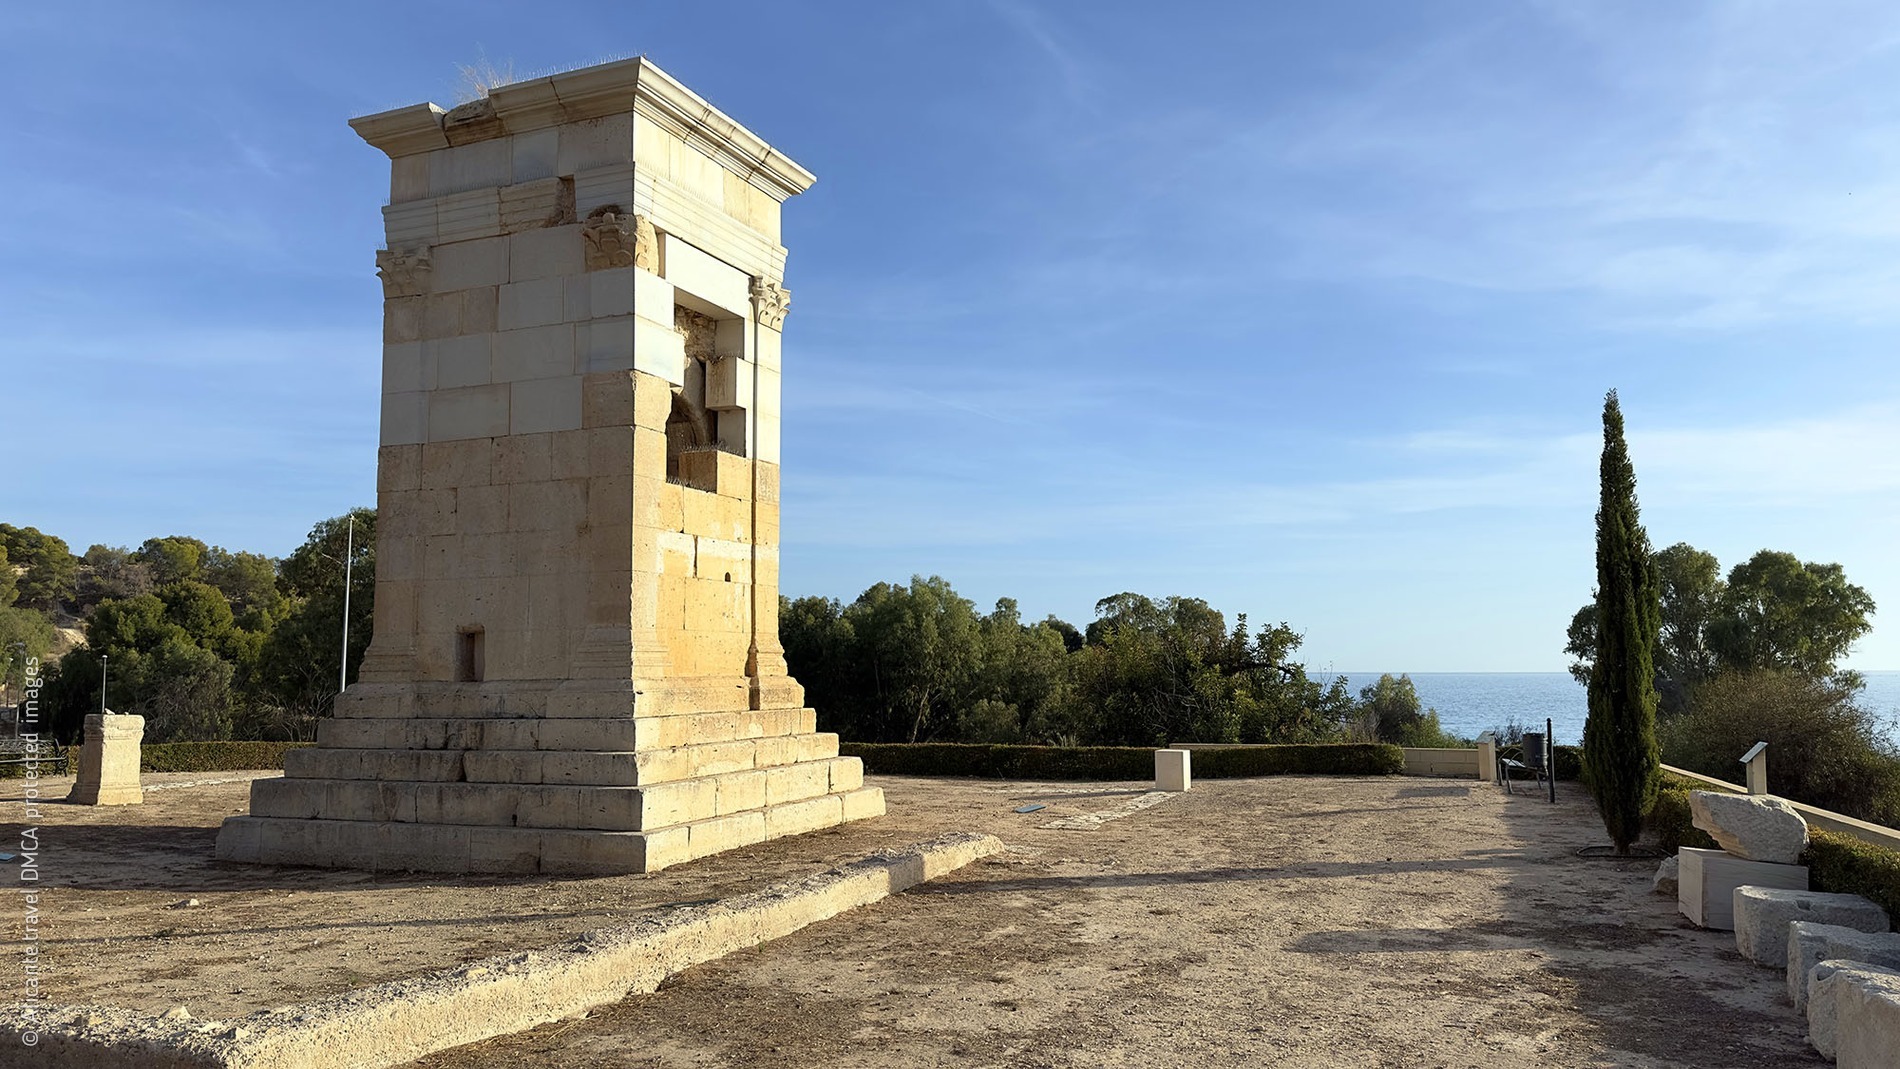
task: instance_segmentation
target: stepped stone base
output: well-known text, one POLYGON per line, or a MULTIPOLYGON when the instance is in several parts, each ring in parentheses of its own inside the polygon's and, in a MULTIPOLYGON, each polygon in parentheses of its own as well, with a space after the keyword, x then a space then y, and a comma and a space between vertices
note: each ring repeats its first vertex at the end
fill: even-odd
POLYGON ((815 731, 815 712, 800 708, 698 712, 600 719, 510 715, 459 705, 448 716, 402 719, 362 715, 367 704, 358 699, 320 727, 317 747, 287 753, 284 778, 255 781, 248 816, 228 818, 218 837, 217 857, 232 861, 383 870, 604 874, 648 872, 732 848, 884 814, 882 790, 864 787, 861 760, 839 756, 837 735, 815 731))
POLYGON ((465 873, 620 874, 650 872, 731 849, 883 815, 885 806, 881 788, 865 788, 643 832, 242 816, 227 819, 217 838, 217 857, 228 861, 337 868, 465 873))

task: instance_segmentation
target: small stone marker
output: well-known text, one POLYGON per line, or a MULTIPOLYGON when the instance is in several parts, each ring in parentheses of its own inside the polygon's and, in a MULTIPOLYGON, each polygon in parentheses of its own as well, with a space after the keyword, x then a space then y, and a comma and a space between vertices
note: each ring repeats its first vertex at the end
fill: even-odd
POLYGON ((1830 959, 1816 966, 1808 1010, 1810 1043, 1825 1057, 1835 1059, 1840 1069, 1892 1069, 1895 1051, 1900 1049, 1900 972, 1852 961, 1830 959))
POLYGON ((1683 847, 1679 852, 1679 910, 1698 926, 1719 930, 1734 930, 1733 900, 1735 888, 1746 885, 1807 891, 1809 873, 1805 866, 1768 863, 1741 859, 1724 851, 1683 847))
POLYGON ((1725 851, 1747 860, 1780 864, 1795 864, 1808 843, 1807 823, 1793 807, 1781 799, 1770 796, 1749 796, 1703 791, 1691 791, 1690 802, 1694 826, 1709 833, 1725 851))
POLYGON ((140 748, 145 722, 143 716, 108 713, 86 715, 77 779, 66 801, 86 805, 129 805, 142 803, 142 792, 139 776, 140 748))
POLYGON ((1787 925, 1785 961, 1789 996, 1797 1011, 1806 1006, 1812 990, 1813 971, 1821 962, 1832 959, 1850 960, 1887 968, 1900 968, 1900 933, 1887 932, 1884 926, 1876 932, 1834 924, 1795 920, 1787 925))
POLYGON ((1790 922, 1812 922, 1866 932, 1887 932, 1890 923, 1884 910, 1862 896, 1742 885, 1733 892, 1733 912, 1738 951, 1746 958, 1760 964, 1782 969, 1789 959, 1790 922))
POLYGON ((1182 792, 1191 790, 1191 752, 1184 749, 1160 749, 1155 752, 1155 767, 1156 789, 1161 791, 1182 792))

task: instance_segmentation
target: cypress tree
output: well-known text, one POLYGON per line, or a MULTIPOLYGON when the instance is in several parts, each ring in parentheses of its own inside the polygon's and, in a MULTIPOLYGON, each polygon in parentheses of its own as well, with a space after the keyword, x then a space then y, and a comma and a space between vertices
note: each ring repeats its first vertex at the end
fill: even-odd
POLYGON ((1615 390, 1608 392, 1603 411, 1604 444, 1600 468, 1600 506, 1597 516, 1596 649, 1588 686, 1588 715, 1584 729, 1582 762, 1585 776, 1618 854, 1625 854, 1640 835, 1644 819, 1657 798, 1660 780, 1660 752, 1655 723, 1658 700, 1654 685, 1653 655, 1660 626, 1660 600, 1648 537, 1639 520, 1635 476, 1625 440, 1623 420, 1615 390))

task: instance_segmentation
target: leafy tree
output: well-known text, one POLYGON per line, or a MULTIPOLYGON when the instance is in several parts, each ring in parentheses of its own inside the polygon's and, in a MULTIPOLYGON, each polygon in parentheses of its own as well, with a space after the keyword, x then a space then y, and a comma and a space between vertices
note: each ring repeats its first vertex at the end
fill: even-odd
MULTIPOLYGON (((1802 563, 1789 553, 1763 550, 1722 578, 1714 555, 1681 543, 1655 553, 1652 559, 1660 591, 1661 621, 1654 657, 1661 712, 1673 716, 1688 708, 1694 689, 1727 671, 1792 670, 1819 676, 1831 675, 1854 641, 1870 630, 1874 602, 1864 589, 1847 582, 1839 564, 1802 563)), ((1570 673, 1587 684, 1596 643, 1596 605, 1579 608, 1568 629, 1565 651, 1574 658, 1570 673)))
POLYGON ((1378 741, 1398 742, 1424 723, 1424 710, 1413 683, 1407 675, 1382 674, 1377 682, 1360 689, 1361 712, 1365 725, 1378 741))
POLYGON ((151 569, 155 582, 161 585, 189 581, 198 581, 204 579, 204 563, 210 548, 203 541, 184 536, 147 539, 134 555, 151 569))
POLYGON ((928 738, 934 728, 964 705, 980 663, 978 620, 972 603, 956 594, 942 577, 914 577, 908 587, 879 583, 864 592, 848 613, 859 638, 859 655, 868 657, 884 722, 884 738, 901 731, 908 742, 928 738))
POLYGON ((1050 614, 1043 620, 1043 625, 1053 630, 1061 636, 1067 652, 1073 653, 1081 649, 1085 642, 1084 634, 1073 625, 1050 614))
POLYGON ((1618 854, 1626 854, 1641 833, 1644 817, 1655 802, 1660 783, 1660 755, 1655 723, 1657 700, 1654 684, 1654 653, 1661 625, 1659 599, 1648 537, 1640 522, 1635 476, 1626 445, 1623 420, 1616 392, 1608 393, 1603 411, 1604 445, 1600 468, 1600 506, 1597 516, 1596 646, 1590 679, 1582 758, 1585 776, 1618 854))
POLYGON ((106 599, 128 599, 152 592, 156 585, 150 565, 136 558, 129 549, 94 545, 87 550, 78 567, 76 605, 77 611, 86 612, 106 599))
POLYGON ((978 635, 980 650, 973 704, 962 714, 957 734, 963 741, 1020 741, 1032 730, 1045 729, 1067 697, 1066 647, 1063 635, 1045 622, 1028 626, 1022 625, 1016 601, 1001 597, 992 612, 979 620, 978 635), (1014 725, 1004 725, 1002 708, 1010 709, 1015 718, 1014 725))
POLYGON ((13 565, 24 570, 17 580, 17 604, 53 613, 75 593, 77 562, 66 543, 57 537, 45 534, 33 527, 22 528, 0 522, 0 547, 13 565))
POLYGON ((1719 612, 1724 593, 1724 585, 1715 556, 1685 543, 1678 543, 1655 553, 1653 559, 1660 600, 1659 628, 1655 661, 1660 705, 1672 713, 1683 711, 1694 688, 1715 676, 1718 662, 1708 643, 1708 633, 1719 612))
POLYGON ((1884 825, 1900 824, 1900 752, 1887 733, 1889 726, 1856 702, 1857 688, 1849 681, 1788 670, 1769 669, 1728 671, 1696 690, 1690 709, 1662 728, 1662 750, 1669 763, 1731 781, 1739 775, 1738 758, 1758 741, 1768 742, 1769 787, 1773 793, 1884 825))
POLYGON ((204 556, 203 571, 204 580, 224 594, 241 625, 249 630, 266 630, 288 609, 289 600, 279 588, 276 561, 262 554, 227 551, 220 547, 212 547, 204 556))
POLYGON ((1733 569, 1720 599, 1721 617, 1710 629, 1709 641, 1724 667, 1739 670, 1791 670, 1813 676, 1829 675, 1854 642, 1870 630, 1874 601, 1863 588, 1847 582, 1840 564, 1802 563, 1791 553, 1763 550, 1733 569))
POLYGON ((37 658, 44 662, 57 640, 57 633, 51 621, 39 611, 12 606, 0 607, 0 667, 0 686, 19 687, 24 685, 27 657, 37 658))
POLYGON ((375 510, 362 508, 315 524, 305 542, 280 564, 279 585, 285 603, 268 615, 275 622, 258 642, 249 670, 242 673, 238 684, 252 702, 245 723, 257 732, 293 739, 308 738, 318 718, 329 711, 337 693, 342 635, 346 554, 350 555, 348 678, 353 680, 372 638, 375 576, 375 510), (348 530, 352 516, 356 522, 353 544, 348 530))
POLYGON ((18 595, 18 580, 14 567, 9 563, 4 545, 0 545, 0 608, 5 608, 13 605, 18 595))

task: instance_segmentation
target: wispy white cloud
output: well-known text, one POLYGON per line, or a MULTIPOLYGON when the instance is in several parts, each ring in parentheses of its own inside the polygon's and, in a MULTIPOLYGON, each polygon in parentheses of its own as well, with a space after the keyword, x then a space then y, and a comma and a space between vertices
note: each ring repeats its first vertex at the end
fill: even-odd
POLYGON ((1003 21, 1047 59, 1064 96, 1072 105, 1088 108, 1097 107, 1095 66, 1054 24, 1046 13, 1027 0, 989 0, 990 6, 1003 21))

